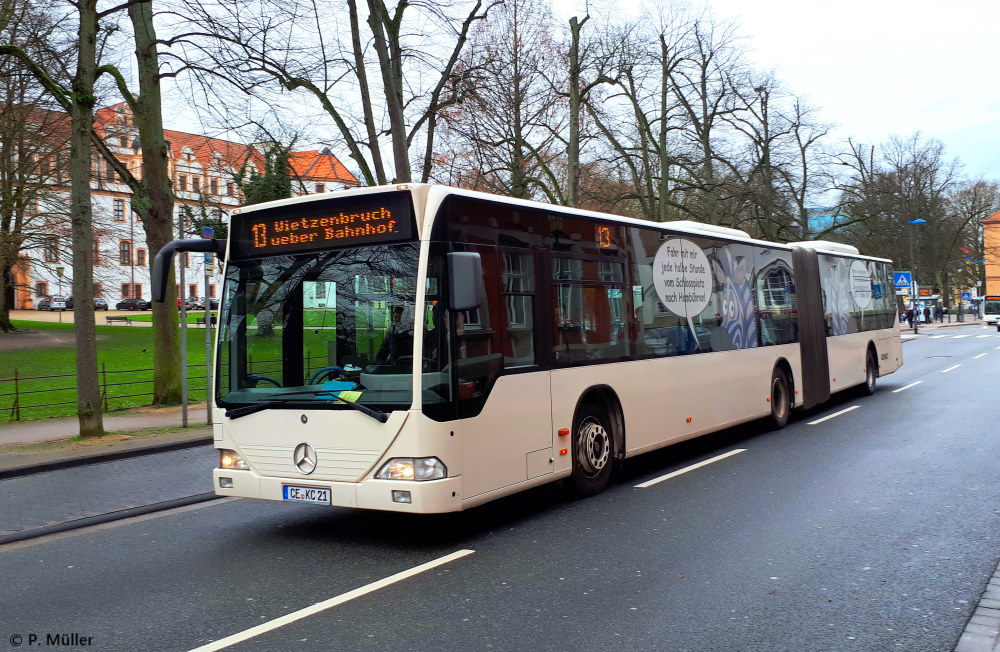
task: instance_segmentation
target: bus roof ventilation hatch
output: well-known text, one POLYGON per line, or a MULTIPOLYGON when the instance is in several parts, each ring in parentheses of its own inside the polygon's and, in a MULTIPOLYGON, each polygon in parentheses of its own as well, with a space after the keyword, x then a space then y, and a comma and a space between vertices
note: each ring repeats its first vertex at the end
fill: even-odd
POLYGON ((843 253, 847 254, 860 255, 859 250, 855 247, 850 245, 829 241, 817 240, 815 241, 804 241, 787 243, 792 247, 802 247, 817 250, 823 250, 838 253, 843 253))
POLYGON ((675 227, 687 230, 699 232, 705 234, 736 238, 750 239, 750 235, 746 232, 741 230, 728 227, 712 225, 688 220, 679 220, 661 223, 662 224, 669 227, 675 227))

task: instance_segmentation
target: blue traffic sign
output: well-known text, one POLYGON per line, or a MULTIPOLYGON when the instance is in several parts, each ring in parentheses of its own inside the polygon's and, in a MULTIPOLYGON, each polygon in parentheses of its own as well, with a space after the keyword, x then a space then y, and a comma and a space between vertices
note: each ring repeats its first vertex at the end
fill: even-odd
POLYGON ((961 299, 967 301, 971 300, 972 298, 971 293, 969 292, 962 292, 961 295, 961 299))
POLYGON ((212 238, 214 234, 214 231, 212 227, 205 226, 204 228, 203 226, 203 238, 208 239, 212 238))
POLYGON ((895 288, 908 288, 912 286, 911 272, 894 272, 894 284, 895 288))

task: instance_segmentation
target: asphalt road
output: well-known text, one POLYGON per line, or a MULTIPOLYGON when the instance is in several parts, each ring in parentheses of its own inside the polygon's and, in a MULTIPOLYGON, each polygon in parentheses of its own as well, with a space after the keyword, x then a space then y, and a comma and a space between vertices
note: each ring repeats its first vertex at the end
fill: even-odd
POLYGON ((267 630, 228 649, 637 650, 953 650, 997 562, 1000 546, 1000 438, 992 413, 1000 385, 1000 335, 975 324, 904 343, 904 368, 881 380, 875 396, 837 396, 831 404, 795 417, 786 429, 773 433, 754 423, 634 459, 604 495, 575 501, 549 486, 455 515, 416 517, 244 500, 223 500, 0 548, 0 650, 14 637, 74 632, 94 638, 88 648, 189 650, 260 625, 267 630), (274 623, 279 618, 459 551, 471 551, 425 571, 326 606, 289 623, 274 623), (740 448, 739 453, 643 489, 635 485, 740 448))

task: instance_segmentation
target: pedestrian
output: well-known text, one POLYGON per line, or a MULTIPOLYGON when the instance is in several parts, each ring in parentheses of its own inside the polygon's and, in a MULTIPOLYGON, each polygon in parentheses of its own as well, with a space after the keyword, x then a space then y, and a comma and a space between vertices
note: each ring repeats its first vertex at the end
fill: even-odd
POLYGON ((929 307, 925 306, 923 310, 924 322, 929 324, 930 320, 931 312, 929 307))
POLYGON ((909 327, 912 328, 914 319, 914 310, 911 308, 906 310, 906 320, 909 327))

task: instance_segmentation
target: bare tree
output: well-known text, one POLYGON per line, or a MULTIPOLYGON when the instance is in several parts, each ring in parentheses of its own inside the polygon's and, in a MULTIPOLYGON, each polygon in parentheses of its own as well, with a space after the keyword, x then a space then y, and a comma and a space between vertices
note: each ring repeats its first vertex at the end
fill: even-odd
POLYGON ((400 0, 391 8, 381 0, 368 0, 364 31, 356 0, 348 0, 348 25, 337 21, 338 11, 328 2, 294 5, 276 0, 243 0, 209 6, 190 0, 177 15, 179 33, 167 41, 183 61, 180 69, 194 70, 205 78, 223 78, 245 93, 263 94, 273 86, 292 92, 302 92, 314 101, 335 125, 366 184, 414 181, 411 156, 415 147, 423 144, 423 153, 418 162, 419 180, 427 181, 431 172, 437 115, 441 109, 458 101, 449 91, 458 59, 474 22, 485 17, 492 4, 485 6, 483 0, 463 3, 465 11, 452 3, 412 3, 400 0), (385 152, 389 152, 392 168, 387 167, 385 152))
POLYGON ((457 183, 468 187, 524 198, 542 195, 554 203, 564 203, 564 176, 559 169, 564 160, 562 144, 558 136, 566 126, 565 103, 549 82, 554 70, 563 69, 559 45, 552 34, 553 23, 548 7, 539 0, 513 0, 498 8, 474 30, 458 69, 462 72, 461 85, 452 92, 463 97, 462 102, 446 109, 443 116, 454 158, 459 162, 457 183))
MULTIPOLYGON (((69 237, 67 216, 61 202, 53 201, 53 187, 68 182, 63 172, 69 155, 69 121, 44 89, 26 67, 16 58, 6 58, 0 82, 0 278, 3 284, 0 299, 0 331, 7 332, 13 330, 9 312, 15 301, 15 292, 28 293, 29 287, 15 287, 15 266, 22 264, 37 266, 55 265, 64 261, 70 252, 62 245, 69 237), (45 251, 43 256, 33 258, 32 253, 45 251)), ((49 69, 56 70, 68 49, 60 37, 61 17, 52 12, 45 12, 33 3, 8 1, 0 8, 0 41, 7 43, 18 43, 25 53, 49 69)))
MULTIPOLYGON (((78 21, 78 34, 76 68, 68 89, 62 87, 45 66, 17 44, 0 45, 0 56, 11 56, 20 62, 71 117, 70 140, 71 217, 73 254, 73 295, 85 298, 93 297, 93 260, 94 256, 90 181, 91 177, 91 143, 95 98, 95 85, 98 74, 97 57, 100 13, 95 0, 77 0, 74 4, 78 21)), ((97 369, 96 339, 93 301, 81 300, 74 314, 78 387, 78 413, 80 435, 88 436, 104 434, 97 369)))

